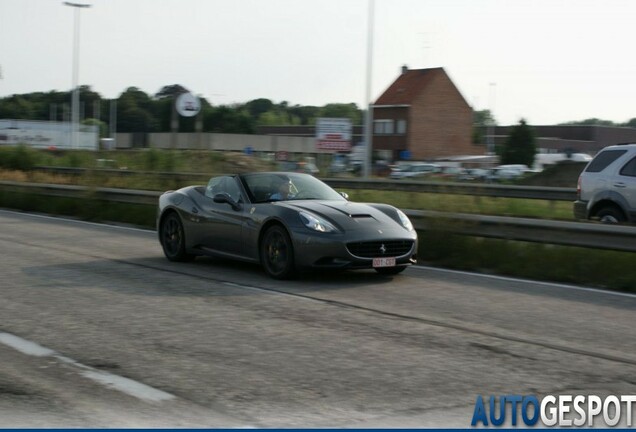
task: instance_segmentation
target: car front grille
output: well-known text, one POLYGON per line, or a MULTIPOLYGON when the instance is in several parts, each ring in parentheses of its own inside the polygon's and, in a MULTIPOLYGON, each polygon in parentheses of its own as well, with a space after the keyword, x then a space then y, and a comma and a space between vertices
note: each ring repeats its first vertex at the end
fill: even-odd
POLYGON ((357 242, 348 243, 347 246, 348 251, 354 256, 366 258, 391 257, 401 256, 407 254, 411 249, 414 243, 414 240, 390 240, 386 241, 379 241, 357 242))

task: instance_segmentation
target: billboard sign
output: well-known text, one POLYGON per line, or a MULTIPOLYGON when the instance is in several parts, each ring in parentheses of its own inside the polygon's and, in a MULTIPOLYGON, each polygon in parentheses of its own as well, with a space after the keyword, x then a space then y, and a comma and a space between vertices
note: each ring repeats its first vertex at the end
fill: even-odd
POLYGON ((351 151, 352 129, 351 120, 347 118, 318 118, 316 121, 316 148, 318 151, 339 152, 339 151, 346 152, 351 151))
POLYGON ((0 129, 0 146, 13 146, 23 144, 35 148, 45 149, 49 148, 68 149, 98 150, 98 136, 97 132, 78 132, 78 138, 77 147, 73 147, 71 140, 72 132, 68 131, 27 129, 0 129))

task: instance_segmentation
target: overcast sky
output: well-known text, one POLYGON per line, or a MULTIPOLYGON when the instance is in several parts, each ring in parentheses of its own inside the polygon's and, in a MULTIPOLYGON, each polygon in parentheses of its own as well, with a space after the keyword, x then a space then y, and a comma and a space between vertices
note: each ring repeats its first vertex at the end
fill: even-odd
MULTIPOLYGON (((152 95, 165 85, 180 84, 216 105, 243 102, 262 97, 302 105, 354 102, 362 107, 366 101, 368 0, 73 0, 93 7, 81 10, 80 84, 89 85, 104 98, 116 97, 132 85, 152 95)), ((375 0, 373 35, 372 99, 376 100, 397 76, 404 63, 412 69, 443 66, 473 109, 492 109, 499 124, 515 124, 522 117, 535 126, 596 117, 622 123, 636 116, 636 57, 634 53, 636 0, 375 0)), ((0 0, 0 97, 37 91, 68 90, 72 87, 73 9, 59 0, 0 0)))

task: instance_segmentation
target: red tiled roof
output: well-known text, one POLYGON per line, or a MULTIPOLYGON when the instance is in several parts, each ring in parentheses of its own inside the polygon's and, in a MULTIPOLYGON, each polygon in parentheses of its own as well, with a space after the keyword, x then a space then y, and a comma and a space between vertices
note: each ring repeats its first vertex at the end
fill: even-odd
POLYGON ((376 101, 374 105, 411 105, 413 101, 420 93, 432 80, 436 76, 440 74, 445 74, 443 68, 431 68, 427 69, 423 69, 407 70, 400 75, 376 101))

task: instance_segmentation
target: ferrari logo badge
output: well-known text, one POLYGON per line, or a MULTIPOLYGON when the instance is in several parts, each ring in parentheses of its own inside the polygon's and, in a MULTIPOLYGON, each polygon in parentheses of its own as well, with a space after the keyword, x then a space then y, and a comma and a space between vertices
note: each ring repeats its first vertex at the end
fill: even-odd
POLYGON ((387 250, 384 244, 382 244, 380 248, 380 251, 383 253, 381 254, 385 254, 387 250))

